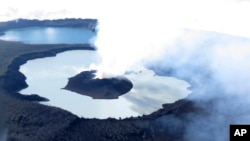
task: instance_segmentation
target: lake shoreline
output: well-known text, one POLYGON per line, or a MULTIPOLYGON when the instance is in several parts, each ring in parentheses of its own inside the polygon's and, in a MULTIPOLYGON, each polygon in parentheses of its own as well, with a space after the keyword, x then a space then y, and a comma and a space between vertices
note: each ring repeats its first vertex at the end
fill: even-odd
MULTIPOLYGON (((90 45, 86 44, 81 45, 77 44, 75 45, 71 45, 70 47, 66 47, 54 49, 51 49, 46 51, 30 53, 21 55, 15 58, 9 66, 7 71, 4 75, 0 76, 0 87, 13 96, 18 99, 32 101, 40 102, 44 101, 48 101, 48 99, 43 97, 38 96, 37 94, 29 95, 23 95, 19 93, 19 91, 28 87, 28 85, 25 80, 26 80, 26 76, 22 74, 19 70, 20 66, 24 64, 28 61, 41 58, 50 57, 54 57, 59 53, 76 50, 90 50, 95 52, 96 48, 90 45), (15 85, 16 82, 19 82, 19 85, 15 85), (8 81, 9 82, 5 83, 4 83, 7 79, 8 81), (4 84, 6 85, 1 85, 4 84)), ((198 107, 196 107, 196 104, 186 98, 178 100, 176 102, 163 104, 163 108, 156 111, 150 114, 145 116, 145 115, 142 116, 143 118, 148 119, 157 118, 157 116, 161 115, 166 113, 165 109, 168 111, 172 109, 170 107, 178 105, 182 107, 183 106, 179 104, 181 103, 185 103, 190 106, 191 109, 197 109, 195 108, 201 109, 198 107)), ((135 119, 139 118, 140 116, 139 117, 135 117, 135 119)))
POLYGON ((46 98, 41 97, 36 94, 28 95, 23 95, 19 93, 19 91, 28 87, 28 85, 26 82, 26 76, 19 71, 20 66, 26 63, 27 61, 35 59, 49 57, 53 57, 60 53, 67 51, 78 50, 93 50, 94 52, 95 48, 93 46, 85 44, 86 45, 71 45, 70 47, 66 47, 54 49, 46 50, 48 51, 30 53, 21 55, 15 58, 8 67, 8 68, 5 74, 1 76, 0 77, 0 81, 2 85, 1 87, 3 88, 17 98, 21 99, 25 99, 31 101, 40 101, 38 102, 44 101, 48 101, 48 99, 46 98))
MULTIPOLYGON (((71 47, 65 47, 38 52, 29 53, 21 55, 15 58, 9 66, 4 76, 0 76, 0 88, 6 90, 6 94, 10 95, 14 99, 20 100, 19 102, 13 101, 15 105, 18 105, 18 108, 10 107, 8 116, 12 118, 8 118, 9 126, 9 136, 15 137, 15 131, 22 131, 22 134, 28 134, 33 131, 40 129, 38 133, 24 139, 28 141, 37 138, 41 132, 50 132, 51 126, 57 125, 57 133, 53 132, 45 139, 50 140, 61 140, 62 135, 66 140, 70 140, 76 137, 77 139, 82 140, 88 139, 91 140, 109 140, 103 137, 103 135, 111 135, 112 136, 111 140, 119 140, 120 137, 129 139, 136 140, 155 139, 160 137, 164 139, 170 136, 174 139, 178 139, 181 135, 185 126, 184 126, 188 119, 185 119, 185 115, 194 114, 194 113, 203 115, 204 110, 195 103, 185 98, 170 104, 163 104, 164 107, 148 115, 145 115, 120 119, 111 118, 101 119, 79 117, 65 110, 56 107, 43 105, 35 102, 40 101, 47 101, 48 99, 35 95, 25 96, 17 92, 28 86, 25 81, 26 77, 19 71, 19 67, 27 61, 38 58, 50 57, 62 52, 73 50, 95 50, 95 48, 89 45, 71 45, 71 47), (161 118, 166 118, 170 115, 172 115, 182 119, 182 126, 178 126, 178 133, 166 132, 172 128, 170 127, 166 127, 158 123, 161 118), (66 118, 67 123, 60 126, 58 126, 58 122, 54 121, 65 121, 66 118), (34 127, 33 123, 42 123, 34 127), (157 130, 164 128, 164 132, 157 130), (17 109, 21 109, 21 111, 16 112, 17 109), (44 124, 47 122, 51 124, 51 125, 44 124), (39 111, 44 111, 44 113, 39 113, 39 111), (27 107, 35 107, 34 109, 27 107), (53 116, 55 112, 57 116, 53 116), (29 119, 26 121, 21 119, 29 119), (42 131, 40 126, 44 129, 42 131), (115 127, 122 127, 120 128, 113 128, 115 127), (22 114, 24 113, 30 113, 28 114, 22 114)), ((11 102, 9 105, 13 105, 11 102)))

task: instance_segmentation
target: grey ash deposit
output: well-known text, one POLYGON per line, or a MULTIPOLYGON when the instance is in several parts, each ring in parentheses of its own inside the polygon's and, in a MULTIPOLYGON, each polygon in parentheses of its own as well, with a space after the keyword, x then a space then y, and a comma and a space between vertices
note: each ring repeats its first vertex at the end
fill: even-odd
POLYGON ((120 96, 128 92, 132 89, 133 85, 131 81, 130 81, 126 78, 121 76, 117 77, 107 78, 99 79, 101 78, 95 78, 95 73, 96 73, 95 69, 90 71, 84 71, 80 73, 73 77, 69 78, 69 79, 68 83, 63 89, 69 90, 80 94, 92 97, 94 99, 116 99, 120 96))

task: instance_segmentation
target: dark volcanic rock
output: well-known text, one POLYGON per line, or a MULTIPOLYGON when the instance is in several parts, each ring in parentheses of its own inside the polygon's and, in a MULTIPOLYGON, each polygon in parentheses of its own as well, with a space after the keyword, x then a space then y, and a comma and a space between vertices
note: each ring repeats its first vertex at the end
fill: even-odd
POLYGON ((94 99, 115 99, 131 90, 133 86, 132 82, 130 82, 127 78, 123 77, 104 78, 104 79, 95 78, 95 73, 97 72, 93 70, 91 71, 85 71, 71 78, 69 78, 68 84, 63 89, 69 90, 75 92, 88 96, 92 97, 94 99))

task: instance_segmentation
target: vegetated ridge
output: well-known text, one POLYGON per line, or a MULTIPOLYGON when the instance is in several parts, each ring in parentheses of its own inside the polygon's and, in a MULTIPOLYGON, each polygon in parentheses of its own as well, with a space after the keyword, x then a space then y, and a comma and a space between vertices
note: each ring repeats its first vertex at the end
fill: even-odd
MULTIPOLYGON (((2 111, 0 121, 5 121, 2 119, 6 119, 6 122, 1 122, 8 130, 8 141, 84 141, 88 140, 95 141, 139 141, 143 140, 148 141, 158 141, 162 140, 167 141, 182 141, 186 126, 189 122, 188 115, 196 113, 202 117, 207 115, 204 109, 200 107, 195 103, 187 99, 180 100, 172 104, 167 104, 163 105, 163 108, 149 115, 145 115, 138 117, 130 117, 123 119, 116 119, 110 118, 102 120, 98 119, 87 119, 82 117, 78 117, 69 112, 59 108, 40 104, 34 101, 46 100, 46 98, 42 98, 37 95, 33 95, 33 97, 23 97, 17 92, 26 87, 25 80, 25 76, 19 72, 19 67, 27 61, 32 59, 51 56, 55 56, 59 52, 76 49, 94 49, 87 45, 68 45, 64 44, 56 45, 29 45, 18 42, 0 41, 0 65, 1 69, 0 74, 0 95, 1 103, 4 108, 2 111)), ((13 26, 21 21, 20 20, 11 27, 8 22, 0 23, 0 31, 6 31, 7 29, 33 26, 28 24, 24 24, 21 26, 13 26)), ((52 23, 56 23, 60 21, 67 26, 67 20, 61 20, 51 21, 52 23)), ((73 24, 72 21, 68 20, 68 24, 73 24)))

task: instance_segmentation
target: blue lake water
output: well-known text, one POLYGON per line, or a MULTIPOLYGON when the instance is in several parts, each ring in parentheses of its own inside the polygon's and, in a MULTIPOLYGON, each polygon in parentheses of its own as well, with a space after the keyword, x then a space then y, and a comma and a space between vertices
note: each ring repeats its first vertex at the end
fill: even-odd
POLYGON ((128 71, 133 72, 125 75, 133 84, 131 91, 119 97, 119 99, 106 100, 102 99, 96 99, 69 91, 62 89, 67 83, 69 77, 71 77, 85 70, 89 70, 89 66, 94 63, 97 65, 101 63, 101 56, 95 51, 68 51, 57 55, 57 57, 49 57, 42 59, 36 59, 28 62, 21 66, 20 70, 27 78, 26 82, 28 83, 29 87, 21 91, 22 94, 38 94, 49 99, 49 102, 41 102, 44 104, 59 107, 67 110, 81 117, 94 118, 101 118, 101 119, 110 117, 119 118, 119 117, 123 118, 133 116, 137 116, 145 114, 149 114, 161 108, 163 103, 172 103, 182 98, 184 98, 191 92, 187 89, 190 85, 186 82, 172 77, 159 76, 155 75, 153 71, 147 69, 142 66, 138 66, 128 71))
MULTIPOLYGON (((21 91, 22 94, 38 94, 49 99, 49 102, 41 102, 44 104, 59 107, 69 111, 76 115, 91 118, 102 118, 115 117, 113 118, 136 116, 145 114, 149 114, 161 108, 163 103, 171 103, 179 99, 186 97, 190 92, 188 89, 189 85, 187 82, 170 77, 160 76, 156 76, 152 70, 149 70, 139 65, 128 71, 135 73, 124 74, 133 84, 131 91, 124 95, 119 97, 119 99, 105 100, 92 99, 91 97, 86 96, 62 89, 67 83, 69 77, 74 76, 84 70, 88 70, 90 66, 94 64, 97 65, 101 63, 101 56, 95 51, 68 51, 57 55, 56 57, 49 57, 41 59, 30 60, 25 64, 20 67, 20 70, 27 78, 26 82, 28 83, 29 87, 21 91)), ((31 44, 59 44, 63 43, 72 44, 83 43, 81 44, 92 43, 96 35, 95 33, 87 29, 81 28, 62 28, 40 27, 36 27, 34 28, 27 28, 10 30, 5 32, 5 35, 0 36, 0 40, 19 41, 31 44)))
POLYGON ((1 41, 2 40, 15 41, 19 41, 30 44, 59 44, 63 43, 70 44, 78 44, 92 43, 96 35, 97 34, 88 29, 84 28, 80 28, 60 27, 33 27, 31 28, 27 28, 15 29, 6 31, 4 35, 0 36, 1 41))

